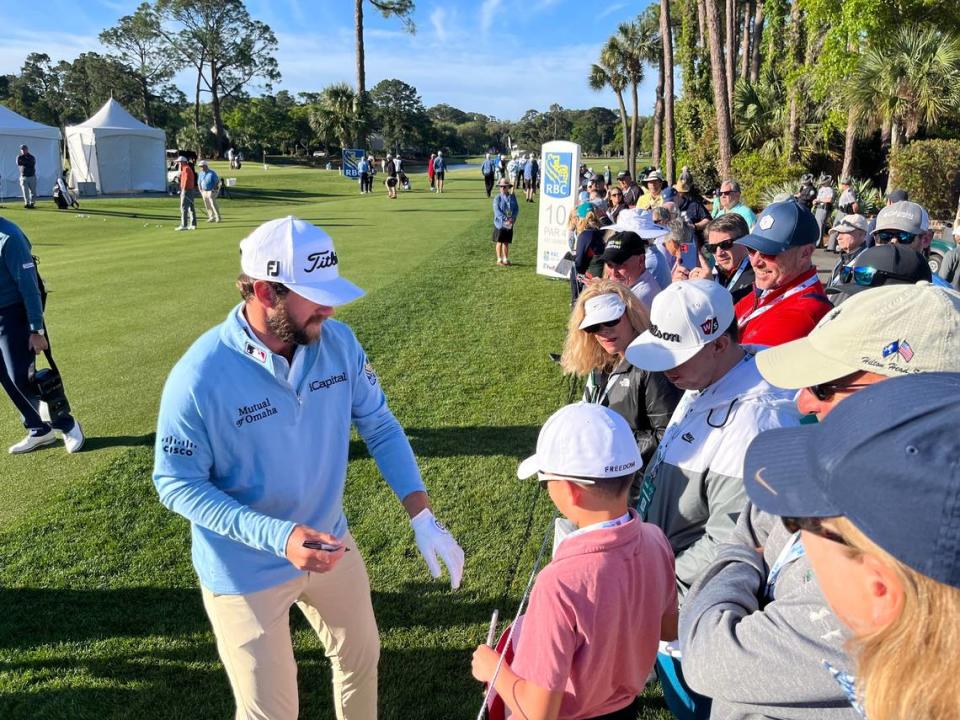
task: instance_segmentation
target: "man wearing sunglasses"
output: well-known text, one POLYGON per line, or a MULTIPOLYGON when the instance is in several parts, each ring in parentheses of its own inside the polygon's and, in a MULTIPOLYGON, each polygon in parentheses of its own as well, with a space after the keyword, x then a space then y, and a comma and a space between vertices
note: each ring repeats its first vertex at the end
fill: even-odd
POLYGON ((922 281, 931 282, 932 274, 925 258, 919 253, 908 247, 904 247, 894 244, 887 244, 865 249, 849 264, 839 268, 834 279, 826 290, 834 305, 838 306, 851 296, 862 291, 886 285, 907 284, 915 284, 922 281))
POLYGON ((741 190, 738 181, 732 179, 724 180, 720 188, 719 196, 719 210, 715 213, 714 217, 720 217, 729 213, 734 213, 741 216, 747 224, 748 228, 752 228, 756 221, 756 216, 752 209, 741 201, 741 190))
POLYGON ((772 346, 805 336, 832 307, 825 293, 812 260, 813 253, 819 238, 819 227, 812 213, 795 199, 770 204, 760 215, 751 233, 735 241, 746 248, 755 276, 754 291, 741 299, 735 307, 742 343, 772 346))
MULTIPOLYGON (((834 678, 852 670, 844 649, 846 635, 811 576, 810 565, 803 548, 779 518, 748 504, 740 517, 732 542, 719 550, 716 560, 689 593, 681 614, 680 633, 685 678, 695 690, 712 697, 715 716, 737 718, 753 715, 797 719, 855 720, 861 717, 850 706, 848 696, 834 678)), ((866 387, 899 375, 960 370, 960 354, 955 351, 960 332, 960 293, 924 284, 880 287, 856 295, 824 317, 807 337, 759 352, 755 361, 762 377, 774 386, 797 390, 797 409, 822 420, 844 399, 866 387)), ((869 492, 869 478, 864 476, 864 492, 869 492)))
POLYGON ((715 263, 712 271, 707 267, 699 267, 689 271, 679 263, 674 264, 673 281, 700 279, 714 279, 725 287, 731 294, 735 303, 753 291, 754 272, 749 260, 747 248, 734 242, 749 233, 746 221, 740 214, 731 212, 713 219, 706 227, 705 233, 707 240, 704 247, 714 258, 715 263))
POLYGON ((857 214, 845 215, 842 220, 830 230, 831 238, 831 244, 839 248, 840 256, 834 268, 828 285, 834 285, 842 268, 852 263, 857 256, 866 249, 866 242, 868 226, 868 221, 864 216, 857 214))

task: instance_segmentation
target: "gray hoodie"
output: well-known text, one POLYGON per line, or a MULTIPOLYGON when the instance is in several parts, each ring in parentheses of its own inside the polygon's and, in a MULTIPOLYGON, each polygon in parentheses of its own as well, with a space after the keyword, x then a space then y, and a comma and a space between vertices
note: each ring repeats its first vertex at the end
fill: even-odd
POLYGON ((748 504, 742 513, 732 542, 721 547, 715 560, 687 595, 681 611, 679 632, 684 676, 691 688, 713 699, 711 720, 862 720, 837 682, 823 663, 848 673, 852 667, 843 650, 847 635, 829 608, 815 580, 808 558, 804 554, 783 566, 768 596, 767 588, 770 572, 786 547, 793 544, 793 536, 785 530, 779 518, 763 512, 748 504))

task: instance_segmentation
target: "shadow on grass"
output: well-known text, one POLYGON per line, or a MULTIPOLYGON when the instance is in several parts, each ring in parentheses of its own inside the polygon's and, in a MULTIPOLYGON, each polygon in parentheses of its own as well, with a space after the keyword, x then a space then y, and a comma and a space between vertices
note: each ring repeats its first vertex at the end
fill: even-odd
MULTIPOLYGON (((0 676, 1 684, 19 692, 0 691, 0 718, 186 718, 229 717, 234 704, 198 590, 139 587, 114 590, 0 589, 0 676)), ((470 648, 439 649, 410 646, 399 648, 386 647, 381 653, 380 672, 381 718, 471 718, 480 704, 471 691, 479 688, 470 676, 470 648)), ((393 628, 441 627, 463 623, 482 623, 490 615, 490 604, 458 598, 439 584, 414 582, 395 592, 377 592, 373 598, 382 637, 393 628)), ((329 664, 322 646, 299 611, 290 611, 298 664, 302 717, 332 717, 329 664)))
MULTIPOLYGON (((536 445, 536 441, 540 427, 533 425, 520 426, 475 426, 430 428, 416 427, 406 427, 405 431, 417 457, 492 456, 514 456, 518 457, 536 445)), ((364 440, 352 440, 350 446, 350 459, 369 455, 364 440)))
POLYGON ((122 447, 153 446, 155 442, 155 432, 142 435, 127 435, 92 437, 87 436, 83 449, 84 452, 99 450, 112 447, 122 447))
POLYGON ((240 189, 236 187, 230 190, 231 199, 255 200, 265 202, 276 202, 288 204, 308 203, 317 198, 334 197, 332 193, 310 192, 292 189, 280 191, 280 190, 246 188, 240 189))

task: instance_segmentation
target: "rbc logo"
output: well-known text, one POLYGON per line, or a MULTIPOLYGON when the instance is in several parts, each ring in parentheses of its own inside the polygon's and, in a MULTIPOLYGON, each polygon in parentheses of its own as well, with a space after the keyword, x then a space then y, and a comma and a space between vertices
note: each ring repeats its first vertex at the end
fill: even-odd
POLYGON ((544 191, 547 196, 554 198, 565 198, 570 195, 571 187, 571 178, 573 174, 572 161, 572 153, 565 153, 547 152, 544 159, 544 191))

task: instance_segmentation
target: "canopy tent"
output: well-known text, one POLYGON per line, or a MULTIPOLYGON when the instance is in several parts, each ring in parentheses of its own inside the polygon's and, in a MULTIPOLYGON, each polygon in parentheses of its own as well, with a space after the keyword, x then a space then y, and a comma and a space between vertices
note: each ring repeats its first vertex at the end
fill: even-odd
POLYGON ((28 119, 0 105, 0 191, 4 198, 19 197, 21 193, 19 182, 19 169, 16 162, 22 144, 27 144, 30 153, 36 158, 37 196, 51 196, 53 187, 62 169, 60 150, 61 133, 58 128, 44 125, 28 119))
POLYGON ((111 97, 88 121, 66 128, 66 143, 71 165, 72 183, 94 182, 99 193, 126 193, 148 191, 164 192, 166 188, 165 143, 165 131, 144 124, 135 118, 111 97))

